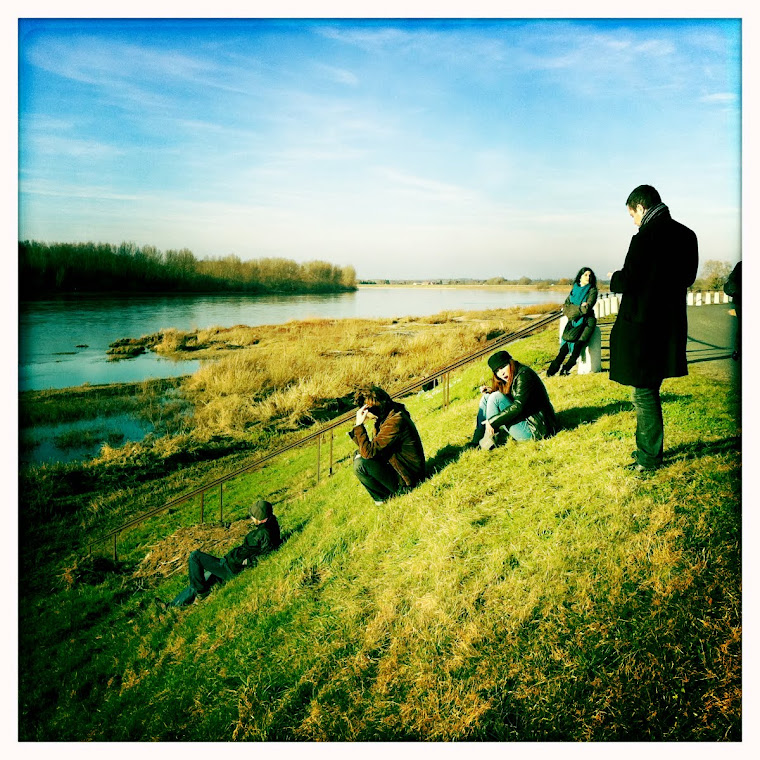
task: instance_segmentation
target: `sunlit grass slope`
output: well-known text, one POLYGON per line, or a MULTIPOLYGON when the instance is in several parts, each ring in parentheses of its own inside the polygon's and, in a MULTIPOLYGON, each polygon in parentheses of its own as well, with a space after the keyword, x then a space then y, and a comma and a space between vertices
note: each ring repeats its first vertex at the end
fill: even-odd
MULTIPOLYGON (((729 385, 699 372, 664 383, 667 465, 652 476, 637 478, 627 471, 635 423, 627 389, 610 382, 605 373, 545 381, 565 429, 554 438, 485 452, 462 449, 471 434, 479 384, 488 376, 484 362, 452 378, 452 405, 443 411, 440 388, 405 400, 419 426, 433 475, 413 492, 377 508, 350 472, 348 436, 337 434, 335 474, 314 485, 314 449, 296 452, 273 467, 238 480, 226 496, 232 520, 254 496, 272 496, 286 539, 281 549, 186 610, 159 614, 151 604, 154 593, 167 599, 187 582, 182 571, 141 592, 127 576, 110 576, 97 585, 80 584, 33 604, 21 621, 35 629, 34 640, 22 638, 21 738, 56 740, 674 740, 740 740, 740 467, 738 402, 729 385)), ((125 537, 124 563, 138 563, 158 537, 165 537, 181 522, 175 513, 125 537)), ((555 330, 513 345, 516 358, 537 366, 549 360, 556 346, 555 330)))

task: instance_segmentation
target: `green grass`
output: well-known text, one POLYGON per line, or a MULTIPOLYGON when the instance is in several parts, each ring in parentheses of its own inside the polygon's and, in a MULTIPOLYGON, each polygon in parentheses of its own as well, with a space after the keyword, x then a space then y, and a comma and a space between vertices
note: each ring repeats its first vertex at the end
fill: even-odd
MULTIPOLYGON (((186 583, 182 572, 151 586, 130 572, 157 541, 197 518, 198 504, 155 518, 121 537, 117 572, 108 571, 109 562, 82 562, 78 572, 36 550, 38 562, 61 577, 33 573, 20 616, 20 738, 39 740, 202 740, 735 741, 741 739, 741 627, 739 402, 727 382, 694 366, 689 377, 666 381, 663 388, 667 463, 658 473, 640 479, 626 472, 635 424, 628 389, 610 382, 604 373, 545 381, 565 428, 552 440, 507 445, 491 452, 462 450, 472 431, 479 383, 488 375, 484 361, 451 378, 452 405, 443 411, 441 388, 405 400, 419 428, 434 474, 413 492, 376 508, 347 466, 352 447, 343 430, 335 437, 335 474, 315 485, 315 449, 297 450, 268 467, 235 480, 225 489, 226 520, 241 516, 246 503, 260 494, 273 497, 286 540, 281 549, 187 610, 158 614, 151 603, 154 595, 168 599, 186 583)), ((537 367, 549 361, 556 347, 555 330, 513 345, 515 357, 537 367)), ((184 484, 186 491, 200 470, 193 468, 184 484)), ((207 514, 218 504, 209 496, 207 514)))
POLYGON ((156 416, 155 409, 173 405, 166 402, 166 395, 179 385, 181 378, 147 380, 136 383, 118 383, 107 385, 83 385, 75 388, 55 389, 40 391, 27 391, 19 393, 19 417, 22 428, 36 425, 51 425, 133 412, 151 419, 156 416))

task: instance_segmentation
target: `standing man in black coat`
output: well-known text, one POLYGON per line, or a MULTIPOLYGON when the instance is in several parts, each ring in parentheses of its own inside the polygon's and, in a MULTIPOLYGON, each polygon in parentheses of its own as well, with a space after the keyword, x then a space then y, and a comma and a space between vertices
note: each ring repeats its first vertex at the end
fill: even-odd
POLYGON ((639 472, 656 469, 663 460, 663 421, 659 388, 664 378, 688 375, 686 351, 687 331, 686 292, 695 280, 698 267, 698 242, 694 232, 671 218, 669 211, 655 188, 648 185, 640 185, 633 190, 626 201, 628 211, 639 231, 632 238, 623 268, 611 274, 610 291, 622 294, 621 304, 610 338, 610 380, 633 387, 632 397, 637 417, 635 462, 629 467, 639 472))

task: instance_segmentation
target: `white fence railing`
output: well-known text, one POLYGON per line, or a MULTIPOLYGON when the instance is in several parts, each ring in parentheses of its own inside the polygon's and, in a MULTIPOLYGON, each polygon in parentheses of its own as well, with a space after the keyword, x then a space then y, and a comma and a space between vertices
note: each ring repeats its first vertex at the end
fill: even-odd
MULTIPOLYGON (((687 306, 697 306, 715 304, 725 304, 733 302, 731 297, 720 291, 688 292, 686 298, 687 306)), ((621 294, 611 293, 600 293, 594 309, 595 313, 598 318, 617 314, 621 298, 621 294)))

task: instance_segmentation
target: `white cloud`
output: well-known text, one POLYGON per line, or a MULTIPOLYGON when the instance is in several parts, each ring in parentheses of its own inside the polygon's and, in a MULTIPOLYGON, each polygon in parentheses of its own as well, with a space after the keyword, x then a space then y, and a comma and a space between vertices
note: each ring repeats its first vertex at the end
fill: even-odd
POLYGON ((725 92, 721 93, 713 93, 699 98, 700 102, 724 104, 734 103, 738 101, 738 95, 734 93, 728 93, 725 92))
POLYGON ((477 200, 478 195, 472 190, 448 183, 417 176, 389 167, 379 167, 375 170, 377 175, 387 180, 393 185, 404 191, 410 191, 427 199, 442 202, 470 203, 477 200))
POLYGON ((154 195, 139 195, 131 193, 114 192, 106 187, 100 186, 67 185, 56 182, 40 180, 28 181, 21 180, 19 184, 19 192, 29 196, 57 197, 69 199, 121 201, 142 201, 148 204, 161 200, 154 195))
POLYGON ((353 86, 357 86, 359 83, 359 78, 352 72, 346 69, 334 67, 324 64, 318 64, 318 68, 326 74, 329 78, 338 83, 353 86))
POLYGON ((57 157, 66 156, 79 159, 100 159, 113 158, 124 154, 124 151, 111 145, 96 141, 47 135, 31 135, 30 139, 34 149, 43 156, 53 156, 57 157))

